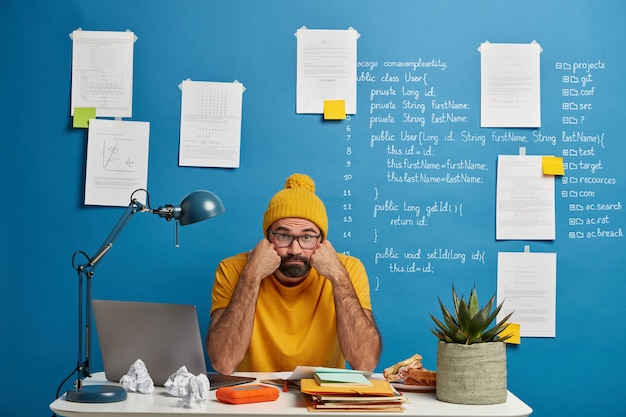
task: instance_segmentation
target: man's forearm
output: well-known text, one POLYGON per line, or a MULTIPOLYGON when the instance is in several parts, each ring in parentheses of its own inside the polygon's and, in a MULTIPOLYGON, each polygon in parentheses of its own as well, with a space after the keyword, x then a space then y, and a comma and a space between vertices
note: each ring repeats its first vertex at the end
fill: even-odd
POLYGON ((224 374, 231 374, 242 360, 249 345, 253 327, 258 291, 258 285, 246 283, 244 279, 240 279, 234 291, 228 307, 220 312, 219 316, 212 320, 207 340, 207 352, 214 370, 224 374))
POLYGON ((371 312, 362 308, 348 276, 333 285, 334 291, 335 306, 337 314, 337 328, 340 345, 343 355, 351 366, 356 369, 368 371, 373 371, 378 363, 381 350, 381 340, 371 312))

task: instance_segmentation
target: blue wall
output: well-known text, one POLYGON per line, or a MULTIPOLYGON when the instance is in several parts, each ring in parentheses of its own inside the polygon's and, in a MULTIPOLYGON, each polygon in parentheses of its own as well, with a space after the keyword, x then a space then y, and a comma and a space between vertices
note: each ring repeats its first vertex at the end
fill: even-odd
MULTIPOLYGON (((47 415, 57 387, 76 362, 76 277, 69 261, 75 249, 93 253, 122 213, 121 208, 83 206, 86 130, 72 128, 69 114, 72 43, 68 35, 75 29, 135 31, 133 120, 150 122, 149 188, 153 206, 178 202, 189 190, 210 189, 222 198, 228 213, 208 222, 180 229, 181 248, 174 248, 174 224, 164 224, 147 216, 136 216, 101 264, 94 279, 94 297, 197 304, 204 337, 207 328, 212 275, 220 258, 251 248, 260 239, 263 209, 291 172, 306 172, 316 180, 318 193, 325 199, 331 220, 329 238, 340 251, 348 251, 364 260, 370 275, 375 313, 385 342, 379 370, 418 351, 429 368, 435 367, 436 339, 430 334, 428 313, 437 311, 437 296, 447 299, 452 281, 464 293, 476 284, 484 299, 496 291, 497 251, 520 251, 529 243, 532 251, 557 252, 557 338, 524 338, 521 345, 508 348, 509 389, 532 407, 536 416, 625 416, 622 381, 626 366, 621 358, 624 342, 624 238, 575 238, 598 228, 569 222, 571 217, 589 219, 609 215, 608 230, 624 228, 624 211, 594 213, 587 204, 618 203, 625 195, 623 109, 626 62, 624 52, 626 5, 622 0, 527 1, 523 2, 434 0, 307 2, 280 0, 250 2, 86 0, 32 1, 0 1, 0 33, 2 37, 0 123, 3 220, 1 224, 0 361, 2 392, 0 414, 15 416, 47 415), (534 40, 541 44, 542 133, 558 138, 555 144, 526 142, 527 154, 562 154, 573 145, 562 141, 562 133, 578 129, 604 135, 606 144, 583 162, 602 162, 602 171, 566 172, 566 177, 616 178, 614 185, 573 186, 557 179, 557 239, 550 242, 495 242, 495 163, 499 154, 517 154, 519 143, 435 145, 436 157, 474 160, 488 165, 483 184, 458 186, 422 184, 403 188, 386 183, 385 147, 371 145, 370 116, 387 114, 370 110, 372 88, 384 87, 382 62, 439 59, 447 63, 446 71, 426 70, 439 98, 469 104, 466 126, 426 124, 423 131, 440 136, 469 130, 490 138, 493 129, 480 129, 480 56, 476 49, 483 42, 526 43, 534 40), (296 30, 302 26, 323 29, 358 29, 358 62, 379 62, 375 82, 358 81, 358 114, 345 121, 324 123, 318 115, 295 115, 296 30), (246 87, 243 100, 241 167, 236 170, 178 167, 180 83, 185 78, 201 81, 241 81, 246 87), (439 201, 464 205, 464 216, 431 216, 428 226, 409 230, 389 226, 390 215, 373 217, 374 190, 397 200, 414 200, 424 208, 439 201), (476 250, 485 254, 485 263, 433 261, 431 273, 388 273, 387 263, 375 262, 375 254, 388 247, 450 250, 468 254, 476 250), (583 100, 593 108, 583 111, 564 110, 564 74, 555 64, 600 62, 606 67, 592 71, 594 95, 583 100), (576 117, 578 126, 564 126, 563 117, 576 117), (570 191, 587 191, 586 197, 572 199, 570 191), (586 207, 578 213, 571 203, 586 207)), ((532 130, 514 129, 515 134, 532 137, 532 130)), ((99 351, 95 348, 94 369, 100 369, 99 351)), ((417 101, 430 104, 424 95, 417 101)))

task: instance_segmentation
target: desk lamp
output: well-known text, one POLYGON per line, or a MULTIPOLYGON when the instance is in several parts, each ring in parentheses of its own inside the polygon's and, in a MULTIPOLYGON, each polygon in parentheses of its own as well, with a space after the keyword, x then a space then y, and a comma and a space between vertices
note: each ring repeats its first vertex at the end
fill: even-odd
POLYGON ((92 338, 91 327, 91 303, 92 299, 91 282, 95 269, 103 257, 111 248, 113 244, 133 215, 137 212, 152 213, 169 221, 173 219, 176 221, 176 247, 178 247, 178 222, 183 226, 206 220, 222 214, 225 210, 221 200, 215 194, 203 190, 192 192, 183 199, 179 206, 165 205, 153 210, 150 206, 149 195, 146 190, 140 189, 132 192, 130 204, 93 257, 89 257, 84 251, 76 251, 72 258, 72 265, 78 274, 78 359, 77 366, 70 376, 77 372, 79 377, 75 383, 75 389, 70 390, 65 394, 68 401, 87 403, 105 403, 123 401, 128 397, 123 387, 115 385, 83 385, 82 379, 91 375, 90 363, 92 338), (146 195, 146 205, 140 202, 133 196, 139 191, 144 191, 146 195), (75 261, 78 253, 86 258, 86 263, 77 265, 75 261), (83 357, 83 341, 85 348, 83 357))

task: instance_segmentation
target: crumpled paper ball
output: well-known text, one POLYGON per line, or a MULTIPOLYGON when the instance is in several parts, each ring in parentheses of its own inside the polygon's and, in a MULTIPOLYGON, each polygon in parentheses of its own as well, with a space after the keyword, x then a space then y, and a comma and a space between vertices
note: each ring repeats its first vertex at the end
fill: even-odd
POLYGON ((200 374, 189 379, 189 382, 187 392, 183 397, 183 404, 185 407, 194 408, 199 407, 209 400, 210 384, 207 376, 204 374, 200 374))
POLYGON ((180 397, 182 398, 187 392, 188 387, 190 378, 195 376, 187 370, 186 366, 182 366, 173 374, 167 380, 164 385, 167 393, 173 396, 180 397))
POLYGON ((154 383, 149 374, 147 368, 141 359, 137 359, 131 366, 127 374, 120 379, 120 382, 126 391, 139 392, 145 394, 151 394, 154 390, 154 383))
POLYGON ((167 393, 174 396, 182 398, 184 406, 190 408, 199 407, 209 399, 210 383, 206 375, 202 374, 195 376, 187 370, 186 366, 182 366, 173 374, 167 380, 164 385, 167 393))

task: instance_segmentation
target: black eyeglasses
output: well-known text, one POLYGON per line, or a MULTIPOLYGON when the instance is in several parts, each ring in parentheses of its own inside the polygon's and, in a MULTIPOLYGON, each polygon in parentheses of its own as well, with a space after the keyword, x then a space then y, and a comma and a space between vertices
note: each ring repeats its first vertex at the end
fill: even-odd
POLYGON ((316 247, 318 240, 321 236, 321 234, 316 236, 317 235, 304 234, 306 235, 296 236, 280 232, 276 232, 270 229, 269 228, 270 233, 274 236, 274 243, 277 247, 281 248, 285 248, 290 246, 295 239, 302 249, 313 249, 316 247))

